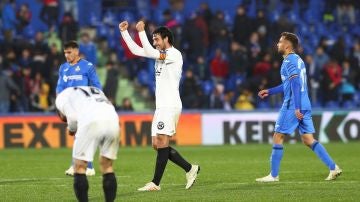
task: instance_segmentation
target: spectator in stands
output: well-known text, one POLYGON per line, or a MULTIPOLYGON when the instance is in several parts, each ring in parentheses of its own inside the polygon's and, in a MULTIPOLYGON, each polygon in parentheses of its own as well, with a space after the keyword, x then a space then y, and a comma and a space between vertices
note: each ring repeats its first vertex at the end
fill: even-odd
POLYGON ((182 41, 183 39, 182 45, 185 53, 187 53, 187 59, 190 64, 191 65, 196 63, 197 58, 202 57, 205 55, 207 47, 208 47, 209 43, 208 32, 208 28, 206 23, 203 18, 196 13, 192 13, 189 19, 185 22, 182 35, 182 41))
POLYGON ((66 12, 62 18, 59 28, 59 33, 58 31, 61 40, 64 41, 68 41, 77 40, 77 35, 79 30, 79 26, 77 21, 76 21, 71 13, 67 12, 66 12))
MULTIPOLYGON (((281 84, 280 68, 280 64, 279 60, 274 59, 272 62, 271 68, 269 72, 267 77, 268 79, 267 84, 260 89, 258 90, 267 89, 272 86, 277 86, 281 84)), ((270 106, 274 108, 276 107, 280 107, 278 105, 282 103, 283 99, 283 95, 281 94, 276 94, 269 97, 270 106)))
POLYGON ((170 9, 167 9, 162 12, 163 20, 162 25, 163 25, 169 28, 172 32, 174 36, 175 41, 174 42, 174 46, 177 47, 181 47, 181 39, 182 29, 181 24, 178 20, 174 18, 173 14, 170 9))
POLYGON ((247 51, 246 47, 241 45, 237 42, 232 40, 230 48, 229 63, 229 73, 232 75, 238 73, 244 75, 246 75, 246 72, 248 68, 248 62, 247 51))
POLYGON ((247 42, 246 46, 247 46, 249 62, 249 67, 247 73, 248 76, 252 76, 253 72, 253 68, 255 64, 260 58, 261 57, 259 57, 262 51, 261 46, 259 42, 259 35, 257 32, 253 32, 250 36, 250 40, 247 42))
POLYGON ((14 35, 15 35, 14 31, 15 31, 18 24, 18 22, 16 18, 16 13, 15 8, 16 10, 16 5, 15 0, 8 0, 6 4, 4 6, 1 13, 2 15, 2 23, 3 23, 2 27, 4 31, 4 36, 7 41, 11 41, 14 35))
POLYGON ((347 60, 345 60, 342 64, 342 80, 340 86, 339 92, 341 96, 341 102, 344 103, 348 101, 352 101, 354 97, 355 91, 355 80, 354 80, 356 75, 353 68, 350 66, 350 62, 347 60))
POLYGON ((210 96, 209 108, 212 109, 223 109, 224 107, 224 85, 217 83, 211 95, 210 96))
POLYGON ((182 82, 181 89, 181 96, 183 107, 189 109, 194 109, 199 108, 200 104, 200 99, 198 99, 198 95, 199 87, 197 79, 194 75, 192 70, 191 69, 187 69, 185 73, 185 77, 182 82))
POLYGON ((49 30, 49 31, 46 35, 46 39, 48 48, 53 48, 51 47, 55 46, 57 52, 63 51, 62 50, 62 42, 60 38, 58 36, 58 32, 57 34, 56 29, 53 25, 49 30))
POLYGON ((202 2, 199 7, 199 14, 202 16, 206 23, 209 28, 209 26, 213 16, 211 9, 209 7, 208 3, 204 2, 202 2))
POLYGON ((44 36, 44 33, 40 31, 39 31, 37 32, 36 32, 34 40, 32 45, 33 47, 33 51, 45 56, 49 53, 49 47, 46 40, 44 36))
POLYGON ((20 32, 27 26, 28 26, 31 20, 32 16, 32 14, 27 3, 22 3, 17 13, 18 27, 19 32, 20 32))
POLYGON ((340 0, 337 5, 336 8, 336 12, 337 22, 342 25, 350 25, 348 24, 354 25, 356 22, 356 14, 355 9, 353 3, 349 0, 340 0))
POLYGON ((14 92, 17 96, 18 95, 20 94, 20 90, 11 77, 12 73, 11 71, 7 70, 0 69, 0 114, 3 113, 8 113, 10 110, 10 102, 11 96, 14 92))
POLYGON ((210 51, 217 49, 215 48, 220 48, 224 51, 228 50, 229 44, 229 37, 230 37, 228 29, 226 23, 225 24, 224 14, 222 11, 218 10, 213 18, 210 23, 209 30, 210 43, 212 46, 210 51))
POLYGON ((357 90, 360 90, 360 55, 360 42, 358 41, 356 42, 355 42, 350 53, 350 59, 349 57, 350 62, 350 66, 354 69, 355 79, 355 86, 357 90))
POLYGON ((116 105, 116 97, 118 89, 119 73, 118 69, 115 63, 114 63, 110 61, 106 64, 107 73, 106 74, 106 78, 104 88, 104 93, 107 97, 113 104, 115 107, 116 105))
POLYGON ((210 64, 210 68, 211 74, 215 82, 222 82, 227 76, 229 72, 229 65, 226 59, 225 60, 225 55, 221 49, 219 48, 217 48, 215 54, 215 55, 211 60, 210 64))
POLYGON ((239 5, 236 10, 236 14, 234 20, 233 28, 232 32, 233 38, 237 43, 242 44, 244 45, 249 38, 250 34, 253 30, 253 24, 248 16, 247 17, 246 9, 243 5, 239 5))
POLYGON ((97 54, 96 56, 97 50, 96 46, 94 43, 87 32, 83 32, 81 35, 79 46, 79 50, 85 57, 85 59, 92 63, 92 64, 97 65, 97 54))
MULTIPOLYGON (((78 17, 78 4, 77 0, 62 0, 63 5, 64 9, 65 14, 66 13, 69 13, 75 18, 73 19, 77 21, 78 17)), ((75 40, 73 39, 68 39, 71 40, 75 40)), ((68 41, 67 39, 66 41, 68 41)))
POLYGON ((342 77, 342 70, 340 66, 336 60, 332 59, 324 66, 322 85, 322 90, 324 97, 325 104, 331 101, 339 102, 338 101, 338 97, 339 99, 338 93, 338 89, 341 83, 342 77))
POLYGON ((343 37, 341 36, 340 36, 332 47, 331 52, 330 51, 331 58, 335 59, 340 65, 345 59, 347 57, 345 56, 346 52, 346 45, 343 37))
POLYGON ((59 4, 58 0, 42 0, 43 4, 40 15, 40 18, 48 27, 49 28, 53 25, 57 26, 58 25, 59 9, 59 4))
POLYGON ((133 108, 132 103, 130 99, 131 98, 126 97, 124 98, 123 98, 121 107, 117 110, 124 111, 132 111, 134 110, 133 108))
POLYGON ((271 56, 270 54, 265 52, 263 55, 262 59, 255 63, 253 70, 253 74, 252 75, 256 77, 257 76, 265 77, 269 72, 271 68, 271 56))
POLYGON ((315 79, 319 80, 320 73, 324 67, 329 61, 330 58, 329 57, 322 46, 318 46, 316 49, 315 55, 313 57, 314 65, 313 76, 315 76, 315 79))
POLYGON ((32 89, 32 93, 30 96, 32 111, 43 112, 51 111, 55 109, 54 104, 54 100, 49 94, 50 90, 50 86, 42 77, 40 73, 35 74, 34 84, 32 89))

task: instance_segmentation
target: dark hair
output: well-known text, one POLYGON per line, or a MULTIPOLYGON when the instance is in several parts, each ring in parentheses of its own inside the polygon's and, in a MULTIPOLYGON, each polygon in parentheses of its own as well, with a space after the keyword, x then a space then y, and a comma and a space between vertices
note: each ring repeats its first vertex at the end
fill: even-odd
POLYGON ((282 34, 281 32, 281 37, 283 37, 287 40, 292 44, 293 49, 297 49, 297 48, 299 44, 299 40, 296 34, 288 32, 283 32, 282 34))
POLYGON ((64 49, 73 48, 74 48, 78 49, 79 47, 78 43, 76 41, 72 40, 73 41, 69 41, 64 44, 64 49))
POLYGON ((163 40, 166 37, 168 37, 168 41, 170 45, 173 45, 174 37, 173 39, 173 34, 170 30, 170 29, 164 26, 161 26, 154 30, 153 35, 155 34, 159 34, 163 40))

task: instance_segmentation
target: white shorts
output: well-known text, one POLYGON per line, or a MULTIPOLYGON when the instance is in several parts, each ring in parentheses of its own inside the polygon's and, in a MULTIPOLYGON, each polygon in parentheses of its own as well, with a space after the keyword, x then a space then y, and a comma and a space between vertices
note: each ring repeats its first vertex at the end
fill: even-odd
POLYGON ((97 148, 98 146, 100 150, 100 155, 113 160, 117 159, 117 154, 119 146, 119 135, 120 129, 118 120, 95 121, 85 125, 79 126, 77 131, 75 137, 72 156, 75 159, 87 161, 92 161, 97 148))
POLYGON ((181 109, 177 109, 173 108, 174 109, 165 108, 167 109, 156 109, 155 112, 152 123, 152 136, 156 136, 157 134, 161 134, 171 136, 175 134, 176 134, 176 129, 181 112, 181 109))

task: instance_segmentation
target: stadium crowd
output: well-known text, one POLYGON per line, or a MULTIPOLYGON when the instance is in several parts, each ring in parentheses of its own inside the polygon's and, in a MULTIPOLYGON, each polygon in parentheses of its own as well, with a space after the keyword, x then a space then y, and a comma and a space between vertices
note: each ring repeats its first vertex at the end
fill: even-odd
MULTIPOLYGON (((115 100, 119 77, 131 80, 149 90, 151 97, 154 92, 153 64, 149 60, 133 56, 121 38, 117 25, 123 19, 130 21, 129 33, 134 36, 136 42, 141 44, 135 28, 136 21, 141 18, 146 21, 147 33, 151 33, 158 25, 164 25, 170 28, 176 37, 175 46, 182 52, 184 59, 183 77, 180 91, 184 109, 207 109, 246 110, 276 108, 281 104, 281 96, 272 97, 267 100, 259 100, 256 95, 259 90, 277 85, 281 80, 279 72, 281 58, 276 52, 274 43, 283 31, 295 32, 300 36, 301 46, 298 51, 306 63, 311 100, 314 107, 349 108, 360 107, 360 2, 355 0, 314 1, 308 0, 241 0, 235 9, 234 16, 225 10, 217 10, 206 3, 201 3, 190 12, 183 12, 186 0, 168 0, 169 8, 158 11, 159 0, 143 1, 148 3, 148 15, 144 15, 143 7, 118 13, 108 9, 102 9, 101 19, 93 19, 89 25, 80 25, 78 21, 79 15, 76 9, 76 0, 42 0, 41 10, 31 10, 27 3, 9 0, 1 3, 0 44, 0 113, 17 112, 52 111, 54 107, 55 89, 60 64, 64 62, 62 43, 71 40, 79 41, 81 55, 100 68, 107 68, 108 73, 104 85, 104 91, 111 100, 115 100), (40 19, 47 29, 37 30, 31 26, 31 21, 36 17, 40 19), (124 71, 126 75, 119 74, 124 71)), ((119 93, 126 90, 120 88, 119 93)))

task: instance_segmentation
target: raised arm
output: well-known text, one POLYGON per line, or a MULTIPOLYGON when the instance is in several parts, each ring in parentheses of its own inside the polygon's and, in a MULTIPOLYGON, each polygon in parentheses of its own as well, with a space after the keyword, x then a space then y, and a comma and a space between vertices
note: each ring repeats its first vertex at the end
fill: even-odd
POLYGON ((133 54, 139 56, 143 57, 147 57, 143 48, 136 44, 132 39, 130 35, 127 30, 128 26, 128 22, 126 21, 124 21, 119 24, 119 28, 121 33, 121 35, 129 49, 133 54))
POLYGON ((146 55, 148 57, 155 59, 159 59, 164 60, 166 55, 165 53, 162 53, 158 50, 154 48, 153 47, 150 43, 147 37, 145 30, 145 24, 143 21, 139 21, 136 25, 136 29, 138 30, 140 39, 141 42, 146 55))

